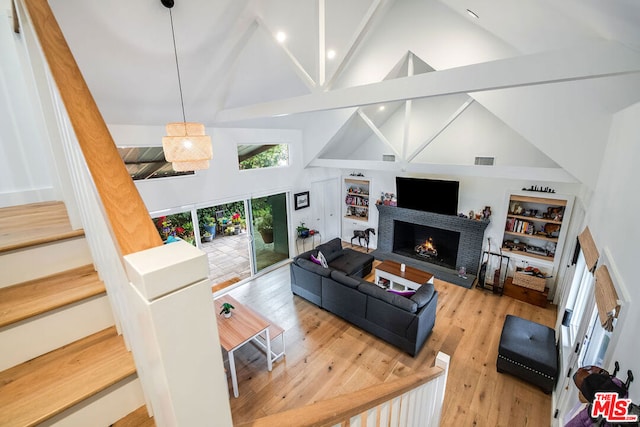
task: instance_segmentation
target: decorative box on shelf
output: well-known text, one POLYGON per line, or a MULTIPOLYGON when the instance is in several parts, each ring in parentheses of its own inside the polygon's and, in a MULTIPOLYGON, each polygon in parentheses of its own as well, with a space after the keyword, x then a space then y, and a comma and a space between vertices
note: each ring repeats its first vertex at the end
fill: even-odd
POLYGON ((526 273, 524 270, 519 268, 515 271, 512 284, 541 292, 545 290, 546 284, 546 278, 526 273))

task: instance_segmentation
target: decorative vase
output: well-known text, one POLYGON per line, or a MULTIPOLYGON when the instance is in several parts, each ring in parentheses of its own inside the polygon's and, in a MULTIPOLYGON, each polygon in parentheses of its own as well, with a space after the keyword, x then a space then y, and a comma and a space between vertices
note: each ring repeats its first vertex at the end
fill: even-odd
POLYGON ((232 314, 231 312, 226 312, 228 313, 224 313, 223 316, 226 318, 230 318, 232 314))

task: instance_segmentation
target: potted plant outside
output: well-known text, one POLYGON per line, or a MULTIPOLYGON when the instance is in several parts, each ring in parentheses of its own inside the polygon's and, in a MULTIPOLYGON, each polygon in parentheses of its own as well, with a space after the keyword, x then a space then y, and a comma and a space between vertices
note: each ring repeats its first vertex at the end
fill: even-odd
POLYGON ((202 236, 202 242, 210 242, 213 240, 213 236, 210 232, 206 231, 205 231, 202 236))
POLYGON ((268 211, 263 211, 256 217, 256 226, 262 237, 264 243, 273 243, 274 238, 273 235, 273 219, 272 214, 268 211))
POLYGON ((210 216, 208 216, 204 218, 203 227, 205 231, 211 234, 212 238, 215 238, 217 225, 216 219, 210 216))
POLYGON ((239 234, 241 229, 242 218, 238 212, 237 212, 232 215, 231 224, 232 224, 234 228, 234 233, 232 234, 239 234))
POLYGON ((232 304, 226 302, 222 304, 220 314, 227 318, 231 317, 232 312, 231 311, 232 309, 236 309, 235 308, 232 304))

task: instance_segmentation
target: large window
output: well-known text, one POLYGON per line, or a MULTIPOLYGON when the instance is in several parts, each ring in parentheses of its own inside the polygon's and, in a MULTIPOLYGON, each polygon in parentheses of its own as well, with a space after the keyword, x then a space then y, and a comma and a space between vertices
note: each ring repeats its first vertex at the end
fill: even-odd
POLYGON ((195 171, 176 172, 171 163, 166 161, 162 147, 118 147, 118 151, 126 167, 128 172, 133 180, 142 180, 172 177, 186 175, 193 175, 195 171))
POLYGON ((245 279, 289 258, 287 193, 280 193, 267 196, 244 200, 240 200, 192 209, 188 211, 170 210, 165 214, 152 214, 154 223, 163 241, 168 243, 181 239, 193 244, 207 253, 209 264, 209 276, 213 284, 227 282, 234 283, 245 279))
POLYGON ((575 344, 579 328, 586 310, 587 305, 593 296, 593 287, 595 279, 592 273, 588 271, 585 259, 581 251, 576 264, 575 274, 574 274, 566 307, 567 309, 571 310, 571 318, 569 326, 570 347, 575 344))

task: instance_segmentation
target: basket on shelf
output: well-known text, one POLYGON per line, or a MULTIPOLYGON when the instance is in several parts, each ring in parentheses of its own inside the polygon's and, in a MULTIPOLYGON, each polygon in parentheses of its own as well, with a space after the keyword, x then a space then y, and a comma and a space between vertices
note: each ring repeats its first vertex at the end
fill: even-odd
POLYGON ((514 275, 512 283, 515 285, 542 292, 546 286, 546 278, 542 277, 538 277, 524 272, 520 269, 517 269, 514 275))

